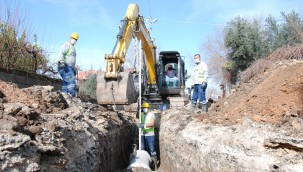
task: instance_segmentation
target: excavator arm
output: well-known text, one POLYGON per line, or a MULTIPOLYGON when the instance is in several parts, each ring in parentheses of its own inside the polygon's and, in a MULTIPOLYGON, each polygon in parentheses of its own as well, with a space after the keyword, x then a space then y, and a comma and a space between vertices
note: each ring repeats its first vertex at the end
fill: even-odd
POLYGON ((111 54, 107 54, 105 58, 107 64, 105 78, 107 79, 120 77, 119 74, 121 68, 125 60, 125 56, 128 50, 130 44, 134 35, 139 40, 141 40, 142 46, 146 56, 146 61, 148 70, 149 78, 149 84, 156 84, 156 75, 154 66, 155 62, 155 53, 154 51, 155 47, 152 40, 151 40, 149 32, 146 27, 141 16, 139 16, 139 9, 138 5, 134 4, 129 4, 126 14, 124 18, 121 22, 120 30, 117 36, 117 41, 111 54))
POLYGON ((146 60, 145 60, 147 68, 148 74, 148 84, 153 85, 157 84, 156 80, 155 59, 155 47, 151 38, 149 32, 144 23, 142 16, 139 15, 139 8, 137 4, 130 4, 128 8, 125 16, 121 22, 120 30, 117 36, 117 40, 112 52, 112 54, 105 54, 106 64, 106 68, 105 73, 99 73, 97 77, 97 100, 99 104, 104 104, 108 105, 113 104, 129 104, 134 103, 137 99, 137 94, 139 94, 135 92, 134 82, 131 74, 123 73, 123 65, 125 60, 125 56, 127 52, 133 37, 135 37, 141 42, 141 46, 145 54, 146 60))

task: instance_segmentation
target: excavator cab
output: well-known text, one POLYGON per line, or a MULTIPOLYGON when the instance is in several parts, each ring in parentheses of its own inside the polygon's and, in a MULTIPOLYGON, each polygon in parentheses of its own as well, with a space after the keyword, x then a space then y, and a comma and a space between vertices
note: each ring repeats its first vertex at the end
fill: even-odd
POLYGON ((159 91, 161 96, 167 97, 170 96, 174 97, 175 96, 180 96, 183 90, 185 84, 184 75, 185 75, 184 68, 184 62, 180 55, 178 51, 163 51, 159 53, 159 58, 158 75, 159 91))
POLYGON ((150 32, 145 25, 143 16, 139 15, 139 8, 137 4, 129 4, 128 8, 124 17, 121 21, 118 33, 116 37, 116 43, 111 54, 105 54, 106 66, 105 71, 98 72, 97 77, 97 87, 96 92, 98 104, 116 109, 116 105, 120 106, 131 105, 137 102, 139 95, 144 99, 152 103, 157 104, 165 103, 168 99, 172 103, 174 98, 167 99, 170 97, 182 97, 183 89, 185 84, 184 75, 184 63, 178 51, 162 51, 159 55, 159 63, 156 63, 156 47, 153 40, 150 36, 150 32), (125 61, 125 56, 129 47, 134 36, 139 40, 142 51, 142 63, 141 76, 133 72, 127 72, 123 70, 123 65, 125 61), (140 91, 137 86, 142 86, 140 91), (139 84, 139 78, 143 80, 139 84))

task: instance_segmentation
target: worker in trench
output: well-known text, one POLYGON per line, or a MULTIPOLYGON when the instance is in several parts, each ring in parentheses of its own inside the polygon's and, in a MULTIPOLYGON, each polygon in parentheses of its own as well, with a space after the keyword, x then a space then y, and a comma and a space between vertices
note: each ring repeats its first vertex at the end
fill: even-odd
POLYGON ((141 122, 139 126, 141 129, 141 149, 147 151, 150 155, 152 160, 155 167, 156 169, 157 167, 157 153, 155 147, 155 114, 149 111, 149 104, 146 102, 144 102, 141 107, 143 111, 141 114, 141 122))
POLYGON ((75 67, 76 61, 76 50, 74 46, 76 43, 79 37, 78 33, 75 32, 70 35, 70 39, 69 42, 65 42, 61 47, 58 56, 58 71, 62 79, 62 88, 61 93, 62 91, 63 95, 67 94, 70 94, 71 98, 76 96, 76 76, 75 78, 76 72, 76 65, 75 67))

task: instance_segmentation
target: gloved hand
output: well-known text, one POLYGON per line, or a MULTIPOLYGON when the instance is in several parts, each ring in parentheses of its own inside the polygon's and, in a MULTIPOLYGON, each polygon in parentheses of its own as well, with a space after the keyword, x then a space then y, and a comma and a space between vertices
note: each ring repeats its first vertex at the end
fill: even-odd
POLYGON ((207 83, 206 82, 202 82, 201 87, 201 88, 205 90, 207 87, 207 83))
POLYGON ((59 69, 63 69, 65 66, 65 62, 63 61, 58 61, 58 67, 59 69))

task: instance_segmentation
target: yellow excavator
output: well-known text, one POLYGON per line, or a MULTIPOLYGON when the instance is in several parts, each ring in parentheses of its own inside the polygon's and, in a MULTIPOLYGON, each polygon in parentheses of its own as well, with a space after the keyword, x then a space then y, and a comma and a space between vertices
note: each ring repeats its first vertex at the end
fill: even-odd
MULTIPOLYGON (((185 83, 184 76, 184 63, 178 51, 163 51, 159 53, 158 61, 156 61, 156 48, 148 30, 144 22, 144 18, 139 15, 139 8, 137 4, 129 4, 125 17, 121 21, 119 32, 117 35, 117 40, 111 55, 110 53, 105 55, 106 63, 106 71, 97 73, 97 89, 96 91, 98 104, 110 106, 115 110, 116 105, 129 105, 142 100, 137 98, 140 96, 151 104, 153 103, 157 105, 175 102, 174 97, 181 97, 185 83), (143 64, 139 71, 125 72, 123 68, 125 57, 133 37, 137 38, 141 44, 141 47, 144 53, 144 58, 138 60, 143 63, 143 64), (167 80, 167 71, 169 67, 174 69, 172 79, 167 80)), ((149 155, 146 151, 140 149, 140 140, 139 142, 139 150, 134 149, 130 163, 129 168, 138 167, 143 167, 149 169, 149 166, 151 159, 149 155)), ((154 162, 155 167, 158 166, 154 162)), ((139 139, 141 138, 139 133, 139 139)))
POLYGON ((143 17, 139 15, 139 8, 137 4, 129 4, 126 14, 123 20, 121 21, 120 30, 117 36, 117 41, 111 54, 105 54, 106 64, 106 69, 105 73, 98 74, 97 79, 97 100, 99 104, 106 105, 114 104, 119 105, 131 104, 137 101, 138 93, 135 87, 132 73, 127 73, 123 71, 123 64, 125 60, 125 56, 131 42, 134 36, 141 41, 142 47, 144 51, 146 60, 145 60, 148 73, 148 84, 151 89, 157 89, 156 75, 155 66, 155 47, 153 41, 150 36, 150 34, 146 26, 145 26, 143 17))
POLYGON ((159 53, 158 63, 156 60, 156 48, 148 30, 144 22, 144 18, 139 13, 139 8, 137 4, 129 4, 125 17, 121 21, 116 43, 111 54, 105 54, 106 64, 106 68, 105 72, 99 72, 97 75, 97 89, 96 91, 98 103, 102 105, 128 105, 134 103, 138 100, 139 92, 138 88, 135 83, 141 84, 141 96, 146 100, 152 103, 155 102, 159 102, 163 103, 169 97, 179 97, 185 85, 184 76, 184 63, 180 55, 177 51, 164 51, 159 53), (136 37, 141 43, 141 47, 144 53, 143 66, 141 76, 138 75, 138 70, 136 73, 132 72, 124 72, 123 65, 125 60, 125 56, 127 52, 133 37, 136 37), (165 80, 165 71, 169 65, 173 65, 177 70, 175 86, 170 86, 165 80), (135 79, 139 77, 142 78, 141 83, 140 83, 135 79))

